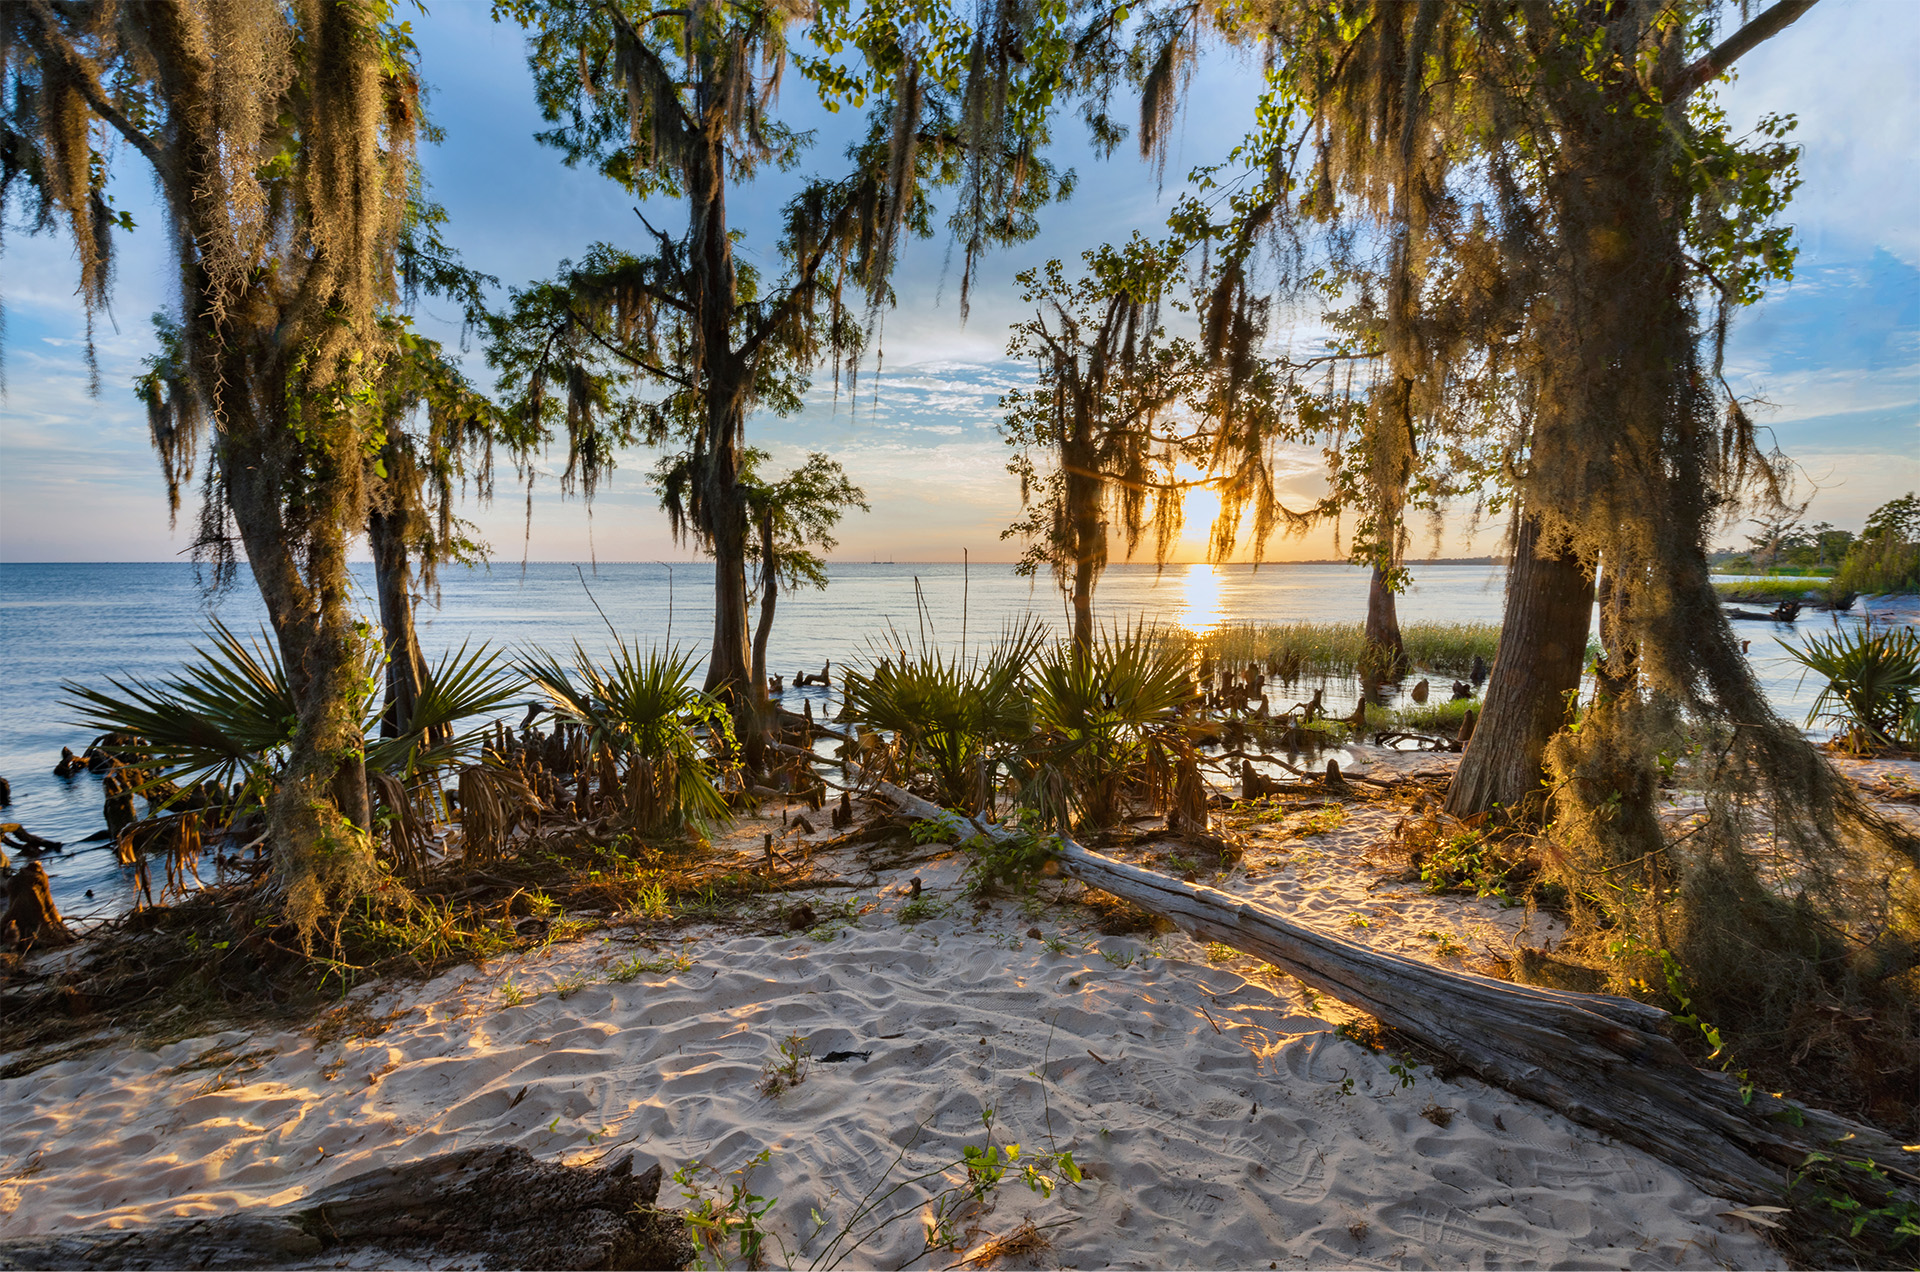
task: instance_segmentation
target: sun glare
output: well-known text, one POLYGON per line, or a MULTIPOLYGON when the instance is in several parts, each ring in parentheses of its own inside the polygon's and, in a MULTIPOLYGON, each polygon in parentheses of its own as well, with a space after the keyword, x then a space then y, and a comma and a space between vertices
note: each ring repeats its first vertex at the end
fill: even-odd
POLYGON ((1221 584, 1215 565, 1196 563, 1187 566, 1183 589, 1182 604, 1177 621, 1185 630, 1198 634, 1215 626, 1223 620, 1221 584))
MULTIPOLYGON (((1198 545, 1203 556, 1210 542, 1213 526, 1221 510, 1221 501, 1218 492, 1210 487, 1193 486, 1182 493, 1182 542, 1198 545)), ((1198 468, 1190 463, 1182 462, 1175 468, 1175 479, 1183 481, 1198 481, 1204 476, 1198 468)))

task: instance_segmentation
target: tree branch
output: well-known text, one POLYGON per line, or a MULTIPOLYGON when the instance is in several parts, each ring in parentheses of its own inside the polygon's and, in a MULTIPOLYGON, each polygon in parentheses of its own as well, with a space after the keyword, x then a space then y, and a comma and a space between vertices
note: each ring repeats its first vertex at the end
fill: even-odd
POLYGON ((164 169, 165 159, 159 146, 133 124, 123 111, 110 100, 96 76, 74 50, 54 15, 41 0, 36 0, 30 7, 44 29, 47 49, 57 53, 82 90, 94 112, 115 129, 157 169, 164 169))
POLYGON ((1725 73, 1738 58, 1781 31, 1810 9, 1817 0, 1780 0, 1708 53, 1677 73, 1670 82, 1662 86, 1664 99, 1670 104, 1677 104, 1701 87, 1725 73))
POLYGON ((599 333, 590 322, 570 307, 565 310, 571 320, 592 340, 613 356, 657 377, 680 385, 690 390, 696 390, 698 386, 690 379, 644 359, 628 351, 599 333))

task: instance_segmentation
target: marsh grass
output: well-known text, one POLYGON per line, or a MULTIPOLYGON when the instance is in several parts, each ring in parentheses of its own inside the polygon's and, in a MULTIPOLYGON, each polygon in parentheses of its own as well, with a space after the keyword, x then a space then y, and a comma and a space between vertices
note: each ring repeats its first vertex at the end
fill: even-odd
POLYGON ((1484 704, 1478 700, 1469 698, 1455 701, 1431 701, 1425 704, 1408 703, 1389 709, 1369 704, 1366 716, 1367 730, 1389 730, 1413 733, 1428 733, 1456 736, 1468 710, 1479 710, 1484 704))
MULTIPOLYGON (((1369 650, 1362 625, 1346 623, 1298 623, 1226 627, 1209 634, 1199 641, 1200 650, 1217 660, 1232 663, 1257 662, 1282 665, 1297 675, 1341 674, 1354 675, 1374 667, 1378 657, 1369 650)), ((1476 655, 1491 666, 1497 647, 1500 628, 1498 623, 1415 623, 1402 624, 1402 635, 1408 659, 1414 669, 1463 677, 1471 671, 1476 655)))
POLYGON ((1722 602, 1775 605, 1785 601, 1798 601, 1843 610, 1851 608, 1855 591, 1823 578, 1767 578, 1767 579, 1715 582, 1714 587, 1722 602))

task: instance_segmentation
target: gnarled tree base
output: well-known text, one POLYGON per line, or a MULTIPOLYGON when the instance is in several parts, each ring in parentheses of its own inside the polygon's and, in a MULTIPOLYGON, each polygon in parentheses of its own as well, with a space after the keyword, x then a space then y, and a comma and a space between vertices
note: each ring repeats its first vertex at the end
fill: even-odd
POLYGON ((662 1175, 657 1164, 636 1177, 630 1155, 609 1168, 572 1167, 538 1160, 519 1147, 483 1146, 366 1172, 317 1193, 292 1207, 172 1221, 139 1228, 69 1233, 0 1241, 0 1268, 274 1268, 331 1265, 361 1253, 437 1261, 448 1257, 464 1266, 553 1269, 684 1268, 696 1253, 682 1214, 654 1207, 662 1175))

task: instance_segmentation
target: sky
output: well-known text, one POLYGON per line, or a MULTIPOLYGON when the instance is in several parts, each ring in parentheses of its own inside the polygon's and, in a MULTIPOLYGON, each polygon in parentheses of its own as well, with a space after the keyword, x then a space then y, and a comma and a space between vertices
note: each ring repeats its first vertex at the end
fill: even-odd
MULTIPOLYGON (((1920 485, 1920 149, 1910 122, 1920 115, 1920 7, 1900 0, 1827 0, 1744 60, 1721 98, 1737 130, 1774 111, 1797 114, 1803 183, 1788 213, 1801 248, 1795 279, 1737 318, 1728 350, 1728 382, 1766 402, 1756 416, 1797 464, 1808 519, 1856 530, 1874 507, 1920 485)), ((1055 257, 1075 266, 1080 250, 1159 230, 1189 168, 1221 161, 1250 124, 1259 74, 1241 55, 1214 51, 1195 75, 1163 179, 1127 144, 1108 160, 1091 152, 1077 119, 1062 119, 1049 156, 1079 176, 1072 199, 1041 211, 1038 238, 987 259, 961 322, 956 274, 945 237, 908 245, 894 282, 899 305, 884 316, 879 366, 868 365, 853 396, 820 376, 798 416, 751 418, 748 436, 785 468, 816 449, 838 458, 872 503, 842 523, 838 560, 1014 560, 1020 547, 999 537, 1020 506, 997 427, 999 395, 1032 379, 1029 366, 1007 356, 1008 328, 1025 317, 1015 275, 1055 257)), ((59 235, 28 236, 12 215, 0 259, 5 385, 0 421, 0 561, 174 560, 190 543, 192 492, 179 528, 171 526, 142 411, 129 386, 154 346, 147 315, 168 305, 171 269, 146 173, 123 161, 113 194, 140 227, 121 238, 111 319, 96 324, 101 392, 89 394, 73 251, 59 235)), ((515 285, 546 277, 597 240, 637 246, 634 200, 589 170, 571 170, 532 137, 540 128, 518 28, 493 24, 486 2, 437 0, 414 23, 432 116, 447 136, 420 156, 433 192, 452 217, 446 234, 469 263, 515 285)), ((651 455, 626 452, 590 508, 558 494, 559 453, 540 465, 531 505, 503 481, 495 504, 462 508, 502 560, 681 560, 691 553, 673 542, 646 477, 651 455)), ((771 263, 776 211, 797 177, 775 176, 729 200, 747 259, 771 263)), ((829 116, 794 86, 781 105, 788 122, 821 133, 802 170, 835 171, 850 120, 829 116)), ((1481 555, 1500 549, 1500 526, 1456 514, 1416 543, 1416 554, 1481 555)), ((1270 561, 1339 556, 1330 529, 1269 544, 1270 561)), ((1300 451, 1282 493, 1305 504, 1322 488, 1317 452, 1300 451)), ((456 346, 458 328, 428 299, 416 316, 423 330, 456 346)), ((1175 560, 1204 559, 1204 527, 1191 522, 1175 560)), ((677 224, 672 208, 643 208, 656 224, 677 224)), ((469 373, 486 382, 478 350, 466 354, 469 373)), ((1311 337, 1309 314, 1287 335, 1311 337)))

